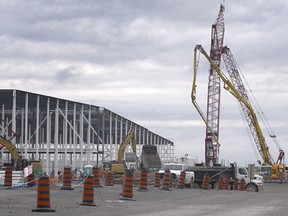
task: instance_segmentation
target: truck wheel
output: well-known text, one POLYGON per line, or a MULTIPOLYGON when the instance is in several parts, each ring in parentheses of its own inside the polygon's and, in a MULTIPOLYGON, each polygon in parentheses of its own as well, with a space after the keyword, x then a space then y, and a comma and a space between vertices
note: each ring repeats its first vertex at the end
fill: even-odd
POLYGON ((193 188, 198 189, 200 189, 200 185, 197 183, 193 183, 193 188))
POLYGON ((259 190, 257 186, 258 185, 255 185, 250 183, 246 185, 246 191, 251 192, 258 192, 259 190))

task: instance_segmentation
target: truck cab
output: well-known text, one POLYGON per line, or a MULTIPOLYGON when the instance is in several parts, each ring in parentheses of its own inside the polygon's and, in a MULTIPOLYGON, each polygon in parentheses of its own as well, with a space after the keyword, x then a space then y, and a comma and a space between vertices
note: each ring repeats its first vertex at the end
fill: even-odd
POLYGON ((261 189, 263 188, 264 180, 264 179, 261 175, 255 174, 253 172, 253 176, 251 178, 249 175, 247 167, 242 165, 238 165, 237 168, 237 178, 240 179, 244 179, 247 186, 250 185, 251 188, 253 185, 257 185, 258 188, 261 189))

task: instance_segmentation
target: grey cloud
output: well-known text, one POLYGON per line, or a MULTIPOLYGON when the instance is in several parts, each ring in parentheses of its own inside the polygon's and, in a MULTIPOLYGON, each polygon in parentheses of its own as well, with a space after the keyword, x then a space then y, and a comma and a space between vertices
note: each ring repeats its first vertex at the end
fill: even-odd
POLYGON ((59 71, 55 74, 55 78, 58 82, 63 83, 69 82, 70 81, 74 81, 78 80, 79 83, 79 77, 81 77, 81 73, 76 71, 75 68, 71 67, 67 67, 59 71))

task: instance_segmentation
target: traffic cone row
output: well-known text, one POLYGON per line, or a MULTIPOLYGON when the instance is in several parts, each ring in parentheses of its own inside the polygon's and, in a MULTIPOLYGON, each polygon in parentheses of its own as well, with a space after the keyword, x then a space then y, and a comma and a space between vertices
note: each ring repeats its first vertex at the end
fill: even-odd
MULTIPOLYGON (((32 210, 32 212, 55 212, 55 209, 52 209, 50 205, 50 182, 48 176, 44 175, 44 176, 40 177, 38 181, 37 200, 37 208, 32 210)), ((79 205, 95 206, 94 197, 94 189, 95 181, 94 176, 88 176, 85 180, 83 188, 83 196, 82 201, 79 205)), ((133 174, 129 169, 125 173, 125 181, 123 185, 123 189, 121 195, 123 196, 119 199, 129 200, 133 200, 133 174)), ((164 190, 170 190, 171 175, 169 170, 165 170, 164 176, 164 180, 163 185, 161 189, 164 190)), ((147 172, 144 168, 141 172, 142 184, 140 179, 139 189, 146 190, 147 188, 147 172)), ((209 189, 209 175, 205 174, 203 178, 202 189, 207 190, 209 189)), ((185 183, 185 178, 186 172, 181 172, 177 187, 177 188, 181 188, 185 183)), ((223 180, 224 184, 224 189, 226 189, 226 185, 229 179, 220 177, 219 180, 219 189, 221 188, 220 184, 223 180)), ((241 178, 240 182, 240 186, 239 190, 245 190, 245 180, 241 178)), ((238 179, 234 179, 233 184, 233 190, 238 190, 238 179)), ((70 181, 69 176, 71 176, 71 170, 68 166, 65 173, 69 177, 65 177, 70 181)), ((65 182, 65 185, 63 182, 63 187, 69 187, 71 182, 65 182)), ((155 177, 160 178, 159 172, 155 177)), ((8 171, 9 174, 9 168, 8 171)))

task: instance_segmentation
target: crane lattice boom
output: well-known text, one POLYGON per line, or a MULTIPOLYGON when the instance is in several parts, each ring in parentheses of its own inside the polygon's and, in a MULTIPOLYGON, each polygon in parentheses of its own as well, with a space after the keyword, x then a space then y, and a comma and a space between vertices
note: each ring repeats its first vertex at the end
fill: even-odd
MULTIPOLYGON (((205 162, 207 165, 211 163, 215 164, 219 162, 219 145, 218 141, 219 135, 219 125, 220 103, 220 79, 213 67, 210 67, 209 72, 208 90, 207 105, 207 120, 209 127, 206 127, 205 150, 205 162)), ((215 64, 220 68, 221 56, 221 50, 223 45, 224 35, 224 12, 225 8, 221 3, 219 13, 215 24, 212 25, 211 36, 211 40, 210 57, 215 64)))
MULTIPOLYGON (((243 113, 246 119, 252 136, 255 144, 256 144, 257 149, 264 161, 264 164, 270 165, 274 164, 274 162, 268 150, 268 147, 262 132, 258 124, 259 123, 255 123, 255 120, 251 114, 251 112, 245 104, 240 101, 240 105, 243 113)), ((230 77, 231 82, 235 88, 243 98, 251 107, 251 103, 246 90, 243 82, 242 81, 236 62, 230 50, 226 45, 222 50, 222 57, 224 61, 227 71, 230 77)))

